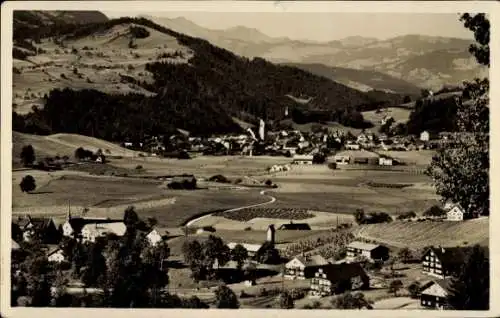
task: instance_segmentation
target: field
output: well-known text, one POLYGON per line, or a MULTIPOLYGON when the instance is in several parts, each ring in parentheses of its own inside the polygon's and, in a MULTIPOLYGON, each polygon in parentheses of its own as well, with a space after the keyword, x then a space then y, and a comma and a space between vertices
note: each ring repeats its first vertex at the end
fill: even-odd
POLYGON ((366 211, 381 212, 387 212, 391 214, 398 214, 412 210, 419 214, 429 207, 437 203, 438 198, 430 184, 431 180, 427 176, 394 171, 348 170, 333 170, 323 167, 323 169, 305 170, 299 171, 273 178, 273 182, 277 183, 279 187, 268 194, 276 197, 277 201, 273 206, 285 208, 305 208, 318 211, 326 211, 340 213, 352 213, 358 208, 362 208, 366 211), (368 186, 370 182, 374 183, 397 184, 410 184, 411 186, 400 189, 377 188, 368 186))
POLYGON ((141 81, 152 81, 152 75, 145 70, 145 64, 157 59, 160 54, 167 54, 171 56, 159 60, 175 63, 185 63, 192 55, 190 49, 179 44, 175 38, 146 27, 150 34, 146 39, 135 39, 136 49, 128 48, 130 32, 125 25, 118 25, 103 33, 81 38, 75 41, 67 40, 64 47, 45 39, 35 46, 42 48, 45 52, 29 58, 25 61, 13 59, 13 65, 16 69, 13 80, 13 110, 19 113, 28 113, 34 104, 42 106, 41 98, 51 90, 56 88, 95 89, 109 93, 125 94, 131 92, 149 95, 153 94, 139 86, 122 81, 121 73, 141 81), (176 52, 180 52, 177 56, 172 55, 176 52))
POLYGON ((41 161, 44 157, 51 156, 67 156, 72 159, 76 149, 82 147, 88 150, 95 151, 101 149, 105 155, 111 155, 128 157, 137 156, 138 152, 123 148, 113 143, 87 136, 72 134, 57 134, 46 136, 41 136, 22 133, 12 131, 13 151, 13 155, 12 159, 17 164, 20 160, 20 154, 23 146, 32 145, 35 151, 36 159, 41 161))
POLYGON ((363 238, 378 241, 396 247, 407 247, 417 249, 432 245, 440 245, 449 247, 475 244, 477 243, 487 245, 489 240, 489 218, 480 218, 462 222, 449 222, 445 221, 441 222, 430 221, 420 222, 404 222, 398 221, 388 224, 377 224, 365 225, 361 227, 356 231, 356 235, 363 238))

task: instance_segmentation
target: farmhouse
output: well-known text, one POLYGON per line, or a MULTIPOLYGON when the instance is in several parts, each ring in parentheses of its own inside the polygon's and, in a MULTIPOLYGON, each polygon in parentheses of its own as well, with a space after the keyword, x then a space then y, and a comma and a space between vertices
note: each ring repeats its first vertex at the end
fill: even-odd
POLYGON ((292 279, 305 279, 309 278, 314 277, 314 273, 317 272, 318 268, 325 266, 329 264, 327 260, 320 255, 314 255, 310 256, 297 256, 285 264, 285 270, 284 277, 292 279))
POLYGON ((148 241, 151 246, 155 246, 160 242, 164 239, 163 238, 160 233, 157 229, 152 229, 146 236, 146 237, 148 241))
POLYGON ((317 296, 322 297, 342 293, 349 290, 354 290, 365 289, 369 287, 369 278, 367 274, 360 264, 352 263, 345 263, 341 264, 331 264, 317 269, 311 281, 311 296, 317 296))
POLYGON ((60 234, 52 218, 33 218, 29 215, 24 218, 18 221, 18 225, 23 234, 23 238, 25 241, 29 241, 33 238, 36 237, 40 238, 43 243, 50 244, 57 244, 60 238, 60 234))
POLYGON ((430 133, 428 131, 425 131, 421 132, 420 136, 420 140, 426 142, 430 140, 430 133))
POLYGON ((379 165, 384 166, 392 166, 393 164, 393 159, 391 158, 380 157, 379 160, 379 165))
POLYGON ((387 260, 389 257, 389 249, 385 246, 367 243, 362 242, 358 241, 354 241, 347 246, 347 258, 353 259, 360 256, 364 256, 369 260, 387 260))
POLYGON ((49 262, 61 263, 62 262, 66 260, 64 253, 61 248, 57 247, 48 252, 47 254, 47 258, 49 262))
POLYGON ((351 160, 349 156, 344 156, 338 155, 334 157, 335 163, 339 165, 345 165, 349 164, 350 160, 351 160))
POLYGON ((455 247, 451 248, 435 247, 430 247, 424 254, 422 260, 422 266, 423 272, 429 275, 444 279, 451 276, 455 273, 460 270, 461 266, 465 260, 467 251, 470 249, 466 247, 455 247))
POLYGON ((305 223, 293 223, 291 220, 290 223, 283 224, 277 229, 280 230, 311 230, 309 224, 305 223))
POLYGON ((446 213, 446 220, 451 221, 463 221, 463 220, 471 217, 459 203, 447 203, 444 208, 444 210, 446 213))
POLYGON ((94 242, 98 237, 102 237, 108 234, 113 234, 119 236, 123 236, 126 231, 126 225, 122 222, 113 222, 111 223, 101 223, 87 224, 82 228, 81 232, 82 236, 82 240, 85 242, 87 241, 94 242))
POLYGON ((438 309, 444 309, 448 307, 447 298, 449 294, 450 288, 450 280, 446 279, 439 279, 441 280, 436 280, 430 283, 427 287, 422 290, 420 298, 420 302, 423 307, 433 308, 438 309))
POLYGON ((296 155, 293 157, 293 161, 292 164, 312 164, 313 162, 313 156, 311 155, 296 155))
POLYGON ((241 243, 231 242, 226 245, 228 246, 230 250, 233 250, 236 246, 237 245, 241 245, 247 250, 248 254, 250 257, 256 255, 258 251, 259 251, 263 244, 253 244, 241 243))

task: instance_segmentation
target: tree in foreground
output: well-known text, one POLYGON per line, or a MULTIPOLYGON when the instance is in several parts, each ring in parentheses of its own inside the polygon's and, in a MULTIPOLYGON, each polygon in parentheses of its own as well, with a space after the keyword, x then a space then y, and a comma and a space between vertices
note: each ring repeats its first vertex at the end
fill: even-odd
POLYGON ((450 287, 451 291, 447 300, 449 305, 456 310, 489 310, 489 290, 490 286, 489 261, 484 249, 478 245, 477 245, 472 248, 469 254, 466 261, 462 267, 460 273, 452 279, 452 283, 450 287))
POLYGON ((400 250, 398 254, 398 259, 399 259, 404 263, 406 264, 407 263, 411 260, 412 256, 412 254, 409 248, 404 248, 400 250))
POLYGON ((21 160, 24 166, 28 166, 32 165, 35 160, 35 155, 34 148, 30 145, 28 145, 23 147, 20 156, 21 160))
POLYGON ((239 302, 235 293, 229 288, 226 286, 222 285, 220 286, 219 286, 215 292, 216 302, 216 307, 219 308, 231 309, 235 309, 239 308, 239 302))
MULTIPOLYGON (((456 138, 455 145, 440 149, 433 158, 427 173, 433 178, 438 194, 442 196, 444 200, 450 200, 461 204, 467 212, 476 214, 489 215, 489 79, 477 79, 471 83, 464 83, 463 99, 468 99, 467 103, 458 100, 457 125, 460 135, 456 138)), ((489 67, 489 44, 490 24, 484 14, 471 15, 466 13, 460 18, 464 23, 465 27, 473 31, 477 43, 470 46, 470 51, 480 64, 489 67)))
POLYGON ((364 294, 359 292, 354 294, 348 292, 336 297, 332 301, 332 305, 337 309, 373 309, 370 301, 366 299, 364 294))
POLYGON ((421 288, 421 286, 419 282, 412 282, 407 288, 410 295, 410 297, 415 299, 419 297, 421 288))
POLYGON ((388 292, 391 293, 393 293, 396 298, 399 290, 403 287, 403 284, 401 280, 397 279, 398 280, 394 280, 390 283, 388 292))
POLYGON ((233 261, 237 262, 237 269, 240 270, 241 270, 244 262, 248 257, 248 252, 241 244, 237 244, 231 252, 231 256, 233 261))
POLYGON ((292 296, 287 292, 285 291, 281 293, 279 299, 279 304, 281 309, 293 309, 294 307, 294 302, 292 296))
POLYGON ((34 177, 30 176, 32 175, 28 175, 24 177, 23 178, 20 184, 21 191, 29 193, 35 190, 36 188, 36 183, 34 177))

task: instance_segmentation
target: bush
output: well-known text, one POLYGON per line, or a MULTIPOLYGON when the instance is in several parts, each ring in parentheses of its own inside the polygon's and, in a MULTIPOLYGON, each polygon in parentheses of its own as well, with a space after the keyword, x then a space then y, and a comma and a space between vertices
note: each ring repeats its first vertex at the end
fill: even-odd
POLYGON ((250 231, 253 229, 250 227, 246 227, 245 229, 244 227, 244 231, 250 231))
POLYGON ((269 179, 265 181, 265 185, 268 186, 272 186, 273 182, 272 184, 272 181, 269 179))
POLYGON ((137 170, 139 170, 143 169, 143 166, 142 165, 138 165, 134 168, 137 170))
POLYGON ((436 205, 434 205, 424 212, 423 215, 424 216, 438 217, 443 216, 446 214, 444 210, 438 206, 436 205))
POLYGON ((225 176, 218 174, 220 175, 215 175, 209 178, 208 180, 212 182, 224 183, 228 183, 230 182, 225 176))
POLYGON ((313 155, 313 158, 312 163, 315 164, 322 164, 326 162, 326 156, 322 153, 317 153, 313 155))
POLYGON ((36 186, 35 179, 30 175, 26 175, 28 176, 23 177, 22 182, 21 180, 20 187, 22 192, 30 193, 31 191, 35 190, 36 186))
POLYGON ((337 164, 334 162, 328 164, 328 168, 333 170, 337 169, 337 164))

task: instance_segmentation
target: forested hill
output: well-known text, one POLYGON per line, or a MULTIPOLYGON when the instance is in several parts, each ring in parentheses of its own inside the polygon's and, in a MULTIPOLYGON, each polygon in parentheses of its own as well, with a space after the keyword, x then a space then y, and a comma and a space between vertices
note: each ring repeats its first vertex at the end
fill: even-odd
MULTIPOLYGON (((44 49, 44 38, 51 37, 50 45, 58 44, 63 48, 73 47, 70 54, 78 55, 78 61, 83 59, 80 53, 105 33, 119 28, 127 31, 123 47, 117 46, 119 35, 108 42, 110 47, 107 60, 114 60, 111 51, 129 52, 136 57, 157 49, 158 55, 142 63, 136 58, 136 64, 128 58, 128 70, 141 67, 153 80, 147 81, 132 75, 121 78, 151 93, 147 96, 139 93, 115 94, 103 92, 97 87, 76 92, 71 89, 50 91, 44 98, 45 106, 26 116, 15 116, 14 129, 28 132, 47 133, 66 132, 83 134, 111 140, 118 140, 126 137, 137 138, 144 134, 164 133, 178 127, 196 134, 228 132, 240 130, 231 117, 253 122, 259 117, 269 120, 282 119, 286 107, 291 108, 295 116, 340 122, 349 126, 362 127, 366 124, 358 111, 399 102, 402 96, 391 94, 370 95, 293 67, 276 65, 259 58, 249 59, 238 56, 224 49, 216 47, 204 40, 187 36, 160 26, 145 18, 120 18, 103 22, 82 25, 54 24, 38 28, 29 35, 14 30, 14 37, 18 42, 29 43, 44 49), (160 41, 156 47, 150 47, 143 51, 141 46, 152 45, 160 39, 159 35, 166 36, 175 40, 180 51, 161 53, 161 48, 168 46, 160 41), (85 38, 85 47, 78 47, 78 43, 82 43, 85 38), (307 104, 297 100, 308 100, 307 104), (175 55, 183 58, 172 59, 175 55), (315 116, 308 116, 312 111, 315 116)), ((80 70, 74 70, 74 74, 82 74, 80 70)), ((87 67, 83 63, 77 67, 87 67)), ((65 84, 69 81, 65 75, 65 84)), ((37 49, 33 54, 40 54, 37 49)))

